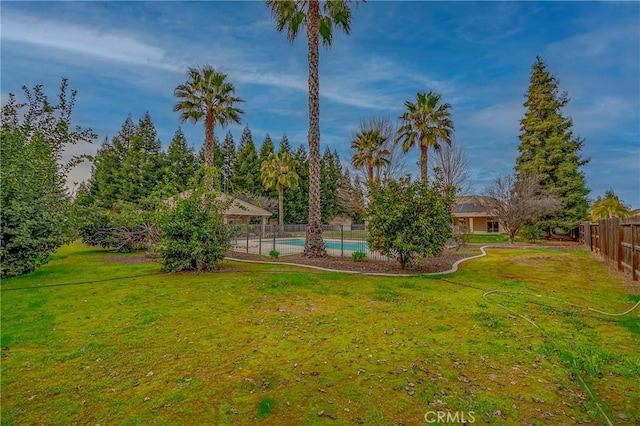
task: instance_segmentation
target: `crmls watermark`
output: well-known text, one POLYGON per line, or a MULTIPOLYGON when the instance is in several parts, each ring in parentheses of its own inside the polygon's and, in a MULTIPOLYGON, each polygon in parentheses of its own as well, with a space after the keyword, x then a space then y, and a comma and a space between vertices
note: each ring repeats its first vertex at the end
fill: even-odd
POLYGON ((425 421, 430 424, 437 423, 454 423, 467 424, 475 422, 474 412, 470 411, 471 412, 454 411, 456 412, 444 411, 427 411, 424 417, 425 421))

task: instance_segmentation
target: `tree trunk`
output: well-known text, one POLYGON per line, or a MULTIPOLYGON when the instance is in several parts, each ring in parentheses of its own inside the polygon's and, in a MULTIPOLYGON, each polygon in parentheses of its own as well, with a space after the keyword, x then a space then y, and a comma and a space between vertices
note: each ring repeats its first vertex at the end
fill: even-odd
POLYGON ((319 95, 319 76, 318 72, 319 52, 319 24, 320 12, 318 0, 309 0, 307 18, 308 56, 309 70, 308 82, 309 86, 309 130, 308 134, 309 150, 309 222, 306 238, 304 252, 305 257, 312 258, 327 256, 322 236, 322 231, 320 201, 320 158, 319 95))
POLYGON ((214 161, 213 157, 214 153, 213 147, 214 143, 214 117, 212 111, 207 111, 204 124, 205 126, 205 135, 204 158, 206 167, 211 167, 214 165, 214 161))
POLYGON ((372 182, 373 180, 373 169, 374 169, 373 165, 368 165, 368 178, 369 182, 372 182))
POLYGON ((428 184, 428 146, 422 144, 420 145, 421 155, 420 162, 421 176, 421 180, 424 184, 428 184))
POLYGON ((282 183, 278 183, 278 194, 279 212, 278 210, 279 216, 279 223, 281 230, 282 231, 284 223, 283 204, 283 185, 282 183))
MULTIPOLYGON (((213 147, 214 143, 214 127, 215 123, 213 113, 212 111, 208 110, 205 117, 205 138, 204 153, 205 167, 208 169, 214 166, 214 151, 213 147)), ((213 176, 208 173, 205 176, 205 183, 208 190, 212 192, 214 187, 213 176)))

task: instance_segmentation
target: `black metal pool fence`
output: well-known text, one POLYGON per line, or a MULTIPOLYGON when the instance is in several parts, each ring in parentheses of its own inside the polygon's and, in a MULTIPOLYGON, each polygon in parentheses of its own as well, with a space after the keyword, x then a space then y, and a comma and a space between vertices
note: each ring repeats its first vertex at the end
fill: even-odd
MULTIPOLYGON (((255 225, 235 224, 234 236, 231 241, 233 251, 268 256, 289 256, 298 255, 303 253, 308 224, 292 225, 255 225)), ((323 238, 328 256, 339 257, 351 257, 353 252, 365 252, 367 258, 380 259, 388 259, 378 253, 370 251, 367 242, 367 231, 364 224, 354 224, 350 225, 323 225, 323 238)))

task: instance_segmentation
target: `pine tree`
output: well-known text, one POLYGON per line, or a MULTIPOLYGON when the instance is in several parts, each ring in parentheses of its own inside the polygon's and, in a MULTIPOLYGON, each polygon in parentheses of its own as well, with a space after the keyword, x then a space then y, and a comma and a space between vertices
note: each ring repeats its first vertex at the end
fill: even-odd
POLYGON ((108 208, 112 206, 116 201, 122 199, 122 194, 124 181, 123 168, 125 157, 131 145, 133 138, 138 130, 132 118, 130 113, 126 118, 118 134, 112 138, 111 143, 106 137, 94 158, 92 169, 92 175, 89 183, 90 189, 90 195, 94 199, 97 206, 108 208))
POLYGON ((338 213, 337 202, 337 191, 341 176, 341 167, 339 158, 337 152, 332 153, 327 146, 321 160, 320 174, 321 212, 321 218, 323 223, 327 223, 338 213))
POLYGON ((292 148, 290 144, 287 136, 286 133, 284 133, 280 143, 278 152, 282 153, 285 152, 291 155, 292 153, 292 148))
POLYGON ((232 177, 232 185, 236 192, 240 192, 248 194, 258 194, 262 193, 262 185, 260 181, 260 164, 258 160, 258 156, 250 129, 247 124, 245 127, 239 143, 235 165, 232 177))
POLYGON ((112 207, 117 201, 127 201, 136 203, 149 196, 158 186, 163 179, 164 155, 161 148, 161 143, 157 138, 157 132, 150 116, 147 112, 135 126, 130 114, 125 120, 119 133, 109 142, 106 138, 101 146, 94 160, 90 184, 90 194, 97 206, 108 208, 112 207))
POLYGON ((300 224, 304 224, 308 223, 308 196, 309 180, 308 157, 305 147, 301 144, 297 150, 292 154, 299 165, 298 171, 299 181, 299 185, 295 191, 286 191, 284 195, 284 201, 287 208, 287 218, 290 223, 300 224))
POLYGON ((197 173, 199 166, 199 162, 194 152, 193 148, 189 148, 184 134, 179 126, 176 131, 167 152, 164 175, 164 191, 169 195, 173 195, 184 191, 187 189, 189 182, 197 173))
POLYGON ((527 110, 524 117, 520 122, 521 128, 519 151, 516 167, 517 173, 533 173, 539 175, 543 189, 559 196, 563 207, 556 212, 539 218, 536 223, 550 234, 558 228, 565 231, 572 231, 583 221, 588 219, 588 205, 587 196, 589 191, 585 186, 585 178, 580 168, 589 161, 579 155, 585 141, 574 136, 572 132, 572 120, 563 116, 561 111, 569 101, 567 93, 559 93, 557 77, 549 73, 543 60, 538 56, 533 66, 526 100, 524 105, 527 110))
MULTIPOLYGON (((259 153, 258 162, 260 166, 269 158, 270 154, 275 152, 274 145, 272 140, 269 134, 266 134, 259 153)), ((277 191, 274 187, 269 190, 265 190, 264 187, 261 190, 261 195, 265 196, 270 198, 277 199, 278 195, 277 191)))
POLYGON ((231 181, 236 160, 236 153, 235 144, 232 133, 229 131, 225 137, 221 150, 222 162, 221 170, 220 171, 222 188, 224 192, 232 191, 231 181))
POLYGON ((123 159, 121 173, 122 178, 120 200, 136 203, 149 196, 161 181, 164 162, 164 154, 161 149, 161 143, 157 138, 157 132, 148 111, 139 121, 136 132, 131 136, 126 153, 123 159))

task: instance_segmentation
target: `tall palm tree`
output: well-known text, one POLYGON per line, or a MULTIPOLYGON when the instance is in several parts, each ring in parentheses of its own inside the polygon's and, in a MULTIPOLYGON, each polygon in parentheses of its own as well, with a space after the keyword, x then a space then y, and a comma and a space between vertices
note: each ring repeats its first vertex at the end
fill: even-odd
POLYGON ((596 221, 602 219, 618 217, 616 218, 624 218, 630 216, 630 210, 619 198, 611 188, 605 192, 605 198, 598 197, 591 207, 591 212, 592 220, 596 221))
POLYGON ((282 151, 277 153, 271 153, 267 159, 262 163, 260 169, 262 181, 265 189, 267 190, 276 185, 278 192, 279 216, 278 216, 281 229, 284 223, 283 198, 284 187, 291 188, 298 186, 299 177, 296 171, 298 164, 297 160, 286 151, 282 151))
POLYGON ((414 145, 419 144, 421 155, 420 160, 421 178, 422 182, 427 183, 428 161, 428 150, 430 146, 438 150, 442 141, 451 146, 454 127, 450 111, 451 105, 447 103, 441 103, 441 95, 431 91, 427 93, 421 92, 417 93, 416 103, 405 101, 406 110, 400 118, 403 124, 399 129, 396 139, 396 143, 401 143, 405 154, 414 145))
POLYGON ((360 169, 366 165, 368 180, 370 183, 374 178, 374 167, 378 169, 378 177, 380 167, 389 163, 389 158, 390 152, 382 147, 386 140, 377 130, 360 131, 352 142, 351 148, 356 151, 352 158, 352 164, 356 169, 360 169))
POLYGON ((235 96, 235 86, 226 80, 227 75, 216 71, 212 66, 207 65, 201 68, 189 68, 187 82, 176 87, 173 94, 178 100, 172 111, 181 112, 180 118, 181 122, 189 121, 196 124, 204 117, 205 135, 205 144, 204 148, 205 166, 209 167, 213 166, 214 127, 217 123, 223 128, 232 123, 240 123, 240 116, 244 111, 236 107, 235 103, 244 102, 241 98, 235 96))
POLYGON ((320 204, 320 138, 319 115, 319 76, 318 72, 319 52, 319 38, 327 48, 331 45, 334 27, 341 28, 347 35, 350 30, 351 12, 348 0, 335 0, 322 2, 322 8, 319 0, 266 0, 267 7, 271 10, 278 32, 286 31, 287 38, 291 43, 295 40, 301 28, 305 26, 308 40, 309 88, 308 102, 309 106, 309 129, 308 134, 309 152, 309 224, 305 244, 304 253, 305 257, 326 257, 326 251, 322 237, 321 209, 320 204))

